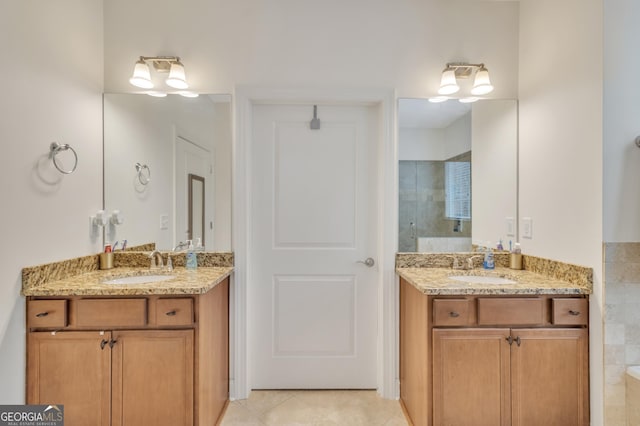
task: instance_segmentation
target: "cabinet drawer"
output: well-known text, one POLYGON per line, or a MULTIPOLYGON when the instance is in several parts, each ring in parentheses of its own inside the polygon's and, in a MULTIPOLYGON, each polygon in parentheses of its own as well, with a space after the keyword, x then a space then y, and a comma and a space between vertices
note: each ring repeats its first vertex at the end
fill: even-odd
POLYGON ((540 298, 511 298, 507 299, 491 298, 478 298, 478 325, 544 325, 544 301, 540 298))
POLYGON ((101 328, 118 327, 143 326, 147 324, 147 299, 82 299, 74 301, 75 325, 79 327, 97 327, 101 328))
POLYGON ((193 305, 193 299, 189 298, 176 298, 174 299, 158 299, 156 302, 156 324, 161 326, 176 325, 189 325, 194 322, 193 305))
POLYGON ((52 328, 57 327, 61 328, 67 326, 67 300, 31 300, 27 302, 27 328, 52 328))
POLYGON ((434 326, 463 326, 471 323, 469 316, 470 312, 470 301, 465 299, 433 299, 434 326))
POLYGON ((552 323, 556 325, 588 325, 588 303, 587 299, 577 298, 554 298, 552 301, 552 323))

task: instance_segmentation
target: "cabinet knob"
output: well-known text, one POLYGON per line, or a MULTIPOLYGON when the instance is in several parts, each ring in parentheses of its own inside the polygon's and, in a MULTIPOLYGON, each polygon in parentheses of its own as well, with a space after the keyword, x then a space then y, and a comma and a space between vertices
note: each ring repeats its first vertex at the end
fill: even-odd
POLYGON ((569 310, 569 314, 573 316, 577 316, 581 314, 580 313, 579 311, 569 310))
POLYGON ((455 318, 460 316, 461 315, 457 312, 453 311, 449 313, 450 317, 454 317, 455 318))
POLYGON ((506 336, 506 340, 510 346, 511 345, 512 345, 514 339, 513 338, 510 334, 507 338, 506 336))
POLYGON ((174 316, 178 313, 177 312, 176 310, 171 310, 173 311, 169 311, 165 313, 165 315, 170 316, 174 316))
POLYGON ((117 340, 115 339, 111 339, 109 342, 109 343, 110 348, 114 348, 113 347, 117 342, 117 340))
POLYGON ((108 342, 106 339, 103 339, 100 344, 100 347, 103 351, 104 349, 104 348, 108 342))
POLYGON ((35 316, 39 318, 45 317, 49 315, 49 312, 42 312, 35 315, 35 316))

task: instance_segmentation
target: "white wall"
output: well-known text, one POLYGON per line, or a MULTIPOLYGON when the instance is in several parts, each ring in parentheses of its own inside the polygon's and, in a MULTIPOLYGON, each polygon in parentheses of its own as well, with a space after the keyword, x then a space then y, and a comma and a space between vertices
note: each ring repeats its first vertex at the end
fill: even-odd
POLYGON ((603 425, 603 341, 602 322, 603 314, 602 259, 603 224, 602 143, 603 120, 602 93, 603 88, 602 57, 602 0, 521 0, 520 5, 519 157, 519 216, 533 218, 533 240, 521 239, 523 252, 594 268, 594 293, 591 298, 590 327, 591 409, 593 425, 603 425))
POLYGON ((471 114, 467 113, 453 122, 448 127, 444 129, 444 160, 454 157, 472 150, 471 125, 471 114))
POLYGON ((102 207, 102 153, 101 100, 103 73, 102 0, 58 0, 52 3, 34 0, 0 1, 0 53, 4 59, 0 68, 0 80, 4 82, 3 95, 0 99, 0 139, 2 143, 3 155, 0 218, 0 233, 4 239, 0 253, 0 404, 24 403, 25 361, 25 302, 19 293, 21 286, 21 268, 94 253, 99 250, 99 244, 89 238, 89 216, 102 207), (55 171, 47 156, 51 141, 70 144, 77 152, 79 159, 76 172, 66 177, 55 171))
POLYGON ((398 159, 401 161, 441 161, 445 159, 444 148, 444 130, 440 129, 408 128, 400 128, 398 136, 398 159))
POLYGON ((231 251, 232 243, 231 227, 232 223, 231 189, 232 185, 232 124, 231 103, 227 102, 218 102, 214 104, 215 114, 213 123, 214 127, 214 172, 215 194, 214 225, 214 250, 223 251, 231 251))
POLYGON ((146 0, 105 0, 105 87, 108 92, 132 92, 134 88, 127 83, 139 55, 175 54, 181 57, 193 90, 206 93, 231 93, 237 85, 300 87, 396 88, 399 97, 428 97, 436 93, 445 62, 461 60, 485 62, 490 71, 495 89, 492 98, 517 98, 518 2, 482 2, 459 0, 396 0, 327 0, 320 3, 307 0, 259 1, 188 0, 177 2, 146 0))
POLYGON ((515 234, 507 236, 506 216, 514 219, 514 232, 517 215, 517 193, 518 179, 517 175, 518 151, 517 143, 518 137, 517 106, 515 100, 493 100, 489 102, 477 102, 472 105, 472 191, 473 243, 483 245, 490 240, 494 245, 502 238, 503 246, 508 250, 510 240, 515 243, 515 234))
POLYGON ((471 150, 471 114, 467 114, 454 121, 447 127, 443 129, 413 128, 400 128, 398 132, 398 159, 401 161, 405 160, 410 161, 443 161, 471 150))

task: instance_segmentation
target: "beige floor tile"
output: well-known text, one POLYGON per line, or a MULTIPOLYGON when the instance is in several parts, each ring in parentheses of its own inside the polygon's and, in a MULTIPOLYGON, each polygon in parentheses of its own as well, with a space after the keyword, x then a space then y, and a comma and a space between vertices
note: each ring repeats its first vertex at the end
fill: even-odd
POLYGON ((226 415, 222 424, 226 426, 244 425, 291 426, 357 426, 361 425, 372 426, 407 426, 406 422, 398 401, 382 399, 373 391, 315 390, 303 391, 253 391, 248 399, 234 402, 236 410, 231 411, 226 415))
POLYGON ((399 415, 395 415, 393 416, 384 423, 384 426, 407 426, 408 424, 404 415, 401 410, 399 411, 401 411, 399 415))
POLYGON ((228 406, 220 426, 264 426, 264 423, 261 422, 257 415, 238 402, 232 402, 228 406))
POLYGON ((287 400, 281 404, 265 412, 260 416, 260 420, 268 426, 285 426, 316 425, 327 424, 328 419, 326 416, 327 410, 319 406, 302 401, 294 397, 287 400))
POLYGON ((279 391, 269 391, 255 390, 250 393, 249 399, 237 401, 247 408, 258 415, 270 410, 286 401, 294 396, 296 392, 287 390, 279 391))

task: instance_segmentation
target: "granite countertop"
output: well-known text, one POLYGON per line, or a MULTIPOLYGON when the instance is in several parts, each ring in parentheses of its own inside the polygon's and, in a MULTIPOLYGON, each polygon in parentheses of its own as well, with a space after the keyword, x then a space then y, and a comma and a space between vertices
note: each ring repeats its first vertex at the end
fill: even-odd
POLYGON ((432 267, 399 267, 395 269, 399 276, 403 278, 424 294, 431 295, 531 295, 554 294, 580 295, 592 293, 592 283, 576 284, 548 276, 524 270, 514 270, 502 267, 497 267, 493 270, 476 269, 472 270, 455 270, 450 268, 432 267), (448 277, 461 275, 473 275, 503 277, 517 282, 514 284, 482 284, 470 283, 454 280, 448 277))
POLYGON ((34 287, 24 288, 22 292, 24 296, 118 296, 170 294, 174 295, 203 294, 213 288, 231 274, 233 267, 200 267, 196 270, 188 270, 183 267, 176 267, 172 272, 158 271, 153 271, 148 268, 132 267, 120 267, 115 269, 92 271, 58 280, 48 282, 34 287), (142 274, 153 275, 172 275, 176 277, 165 281, 141 284, 102 284, 106 280, 142 274))

